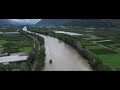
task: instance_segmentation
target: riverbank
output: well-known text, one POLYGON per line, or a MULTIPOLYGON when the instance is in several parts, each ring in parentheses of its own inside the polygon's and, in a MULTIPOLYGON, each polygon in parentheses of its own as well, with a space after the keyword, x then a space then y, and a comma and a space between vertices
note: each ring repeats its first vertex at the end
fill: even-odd
POLYGON ((30 61, 30 66, 28 67, 32 69, 29 70, 36 71, 42 71, 43 67, 44 67, 44 63, 45 57, 46 56, 45 53, 44 40, 43 38, 35 34, 30 33, 22 31, 19 31, 22 33, 29 36, 30 38, 31 36, 31 40, 32 39, 34 43, 33 44, 33 48, 31 53, 29 54, 28 61, 30 61))

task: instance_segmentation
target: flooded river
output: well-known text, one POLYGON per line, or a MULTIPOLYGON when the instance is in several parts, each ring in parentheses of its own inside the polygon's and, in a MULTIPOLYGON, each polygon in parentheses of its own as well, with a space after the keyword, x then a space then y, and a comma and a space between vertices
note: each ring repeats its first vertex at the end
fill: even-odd
POLYGON ((87 64, 87 60, 86 60, 79 54, 78 53, 78 52, 69 45, 67 45, 67 44, 63 42, 58 40, 58 39, 52 37, 39 34, 36 34, 42 36, 45 40, 46 57, 45 64, 43 71, 91 71, 91 69, 88 63, 87 64), (50 59, 54 60, 53 61, 53 62, 51 65, 49 62, 50 59))
POLYGON ((87 62, 87 60, 86 60, 80 55, 79 55, 77 51, 70 46, 61 41, 59 41, 59 40, 52 37, 46 36, 41 35, 43 36, 45 40, 46 56, 45 66, 43 70, 44 71, 89 71, 91 70, 87 62), (51 64, 49 64, 49 60, 52 59, 53 61, 53 63, 51 64))

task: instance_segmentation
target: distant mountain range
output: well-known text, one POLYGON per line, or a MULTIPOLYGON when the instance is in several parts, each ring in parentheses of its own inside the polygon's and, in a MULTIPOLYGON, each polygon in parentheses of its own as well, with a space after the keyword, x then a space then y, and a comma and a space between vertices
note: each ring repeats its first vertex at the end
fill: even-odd
POLYGON ((0 19, 0 25, 11 25, 11 24, 10 20, 6 19, 0 19))
MULTIPOLYGON (((92 27, 90 28, 94 27, 98 27, 102 28, 107 27, 118 27, 119 29, 120 25, 120 19, 43 19, 41 20, 37 23, 34 25, 58 25, 69 26, 73 26, 88 27, 92 27)), ((13 26, 18 25, 30 25, 28 23, 22 22, 13 21, 9 19, 0 19, 0 26, 3 25, 9 25, 13 26)))
POLYGON ((120 19, 43 19, 36 24, 37 25, 60 25, 69 26, 73 26, 88 27, 114 27, 120 25, 120 19))
POLYGON ((5 26, 14 26, 18 25, 16 26, 21 25, 32 25, 26 22, 21 22, 13 21, 9 19, 0 19, 0 26, 4 25, 5 26))
POLYGON ((73 19, 43 19, 36 24, 37 25, 64 25, 62 24, 67 23, 73 19))

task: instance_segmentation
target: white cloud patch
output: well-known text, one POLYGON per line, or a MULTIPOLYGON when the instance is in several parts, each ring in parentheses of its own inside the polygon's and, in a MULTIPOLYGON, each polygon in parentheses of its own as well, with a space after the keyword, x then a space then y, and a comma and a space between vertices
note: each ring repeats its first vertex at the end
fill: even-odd
POLYGON ((41 20, 42 19, 10 19, 10 20, 22 23, 25 23, 34 24, 41 20))

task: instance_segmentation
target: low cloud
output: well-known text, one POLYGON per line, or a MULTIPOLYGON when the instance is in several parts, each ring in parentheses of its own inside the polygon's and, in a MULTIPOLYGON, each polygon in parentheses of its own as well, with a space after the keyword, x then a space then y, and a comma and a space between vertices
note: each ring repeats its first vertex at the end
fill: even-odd
POLYGON ((10 19, 10 20, 22 23, 27 23, 34 24, 41 20, 42 19, 10 19))

